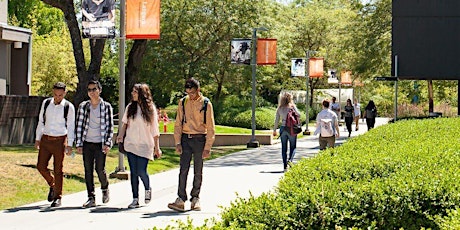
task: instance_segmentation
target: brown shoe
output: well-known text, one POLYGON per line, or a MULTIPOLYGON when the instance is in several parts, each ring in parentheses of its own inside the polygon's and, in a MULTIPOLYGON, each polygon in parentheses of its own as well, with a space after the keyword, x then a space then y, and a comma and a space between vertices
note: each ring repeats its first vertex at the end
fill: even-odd
POLYGON ((199 198, 195 197, 193 199, 192 197, 191 206, 191 210, 197 211, 201 211, 201 208, 199 198))
POLYGON ((174 203, 170 203, 168 204, 168 208, 172 209, 173 210, 181 212, 185 212, 184 205, 185 202, 180 198, 178 197, 175 201, 174 203))

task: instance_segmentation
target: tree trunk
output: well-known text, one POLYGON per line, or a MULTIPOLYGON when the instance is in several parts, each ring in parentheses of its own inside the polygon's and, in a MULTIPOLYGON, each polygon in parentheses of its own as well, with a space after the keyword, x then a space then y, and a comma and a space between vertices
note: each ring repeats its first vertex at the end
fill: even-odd
POLYGON ((147 40, 145 39, 137 39, 139 40, 135 40, 131 49, 128 56, 128 60, 126 69, 125 80, 126 84, 125 85, 125 90, 126 94, 125 101, 128 102, 129 100, 129 95, 131 95, 127 92, 131 92, 132 87, 138 82, 138 77, 139 69, 142 63, 143 57, 145 53, 147 46, 147 40))
POLYGON ((430 113, 434 112, 434 108, 433 95, 433 85, 432 80, 428 80, 428 89, 429 105, 429 113, 430 113))

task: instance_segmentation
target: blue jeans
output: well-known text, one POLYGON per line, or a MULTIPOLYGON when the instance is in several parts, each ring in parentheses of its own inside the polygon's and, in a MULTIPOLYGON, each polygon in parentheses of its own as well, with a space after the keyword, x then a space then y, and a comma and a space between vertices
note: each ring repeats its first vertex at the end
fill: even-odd
POLYGON ((149 190, 150 189, 150 185, 149 176, 147 173, 147 166, 149 161, 147 158, 141 157, 130 152, 127 152, 127 155, 130 169, 131 177, 131 183, 133 198, 139 198, 139 176, 144 184, 145 190, 149 190))
POLYGON ((282 155, 283 165, 285 170, 287 167, 288 160, 287 157, 287 143, 289 140, 289 160, 291 163, 294 159, 296 147, 297 137, 297 135, 295 135, 291 136, 289 130, 288 131, 285 127, 281 127, 281 136, 280 136, 282 147, 281 151, 282 155))

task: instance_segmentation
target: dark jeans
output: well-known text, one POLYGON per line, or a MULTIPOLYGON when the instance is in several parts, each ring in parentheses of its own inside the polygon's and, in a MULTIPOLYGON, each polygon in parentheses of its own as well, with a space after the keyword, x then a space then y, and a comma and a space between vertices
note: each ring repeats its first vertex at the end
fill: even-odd
POLYGON ((40 147, 38 155, 37 165, 37 169, 47 182, 49 186, 54 188, 54 195, 53 199, 61 199, 62 194, 63 180, 63 168, 64 152, 66 144, 66 136, 54 137, 43 135, 40 141, 40 147), (49 162, 52 156, 53 158, 54 178, 48 167, 49 162))
POLYGON ((372 129, 373 127, 374 129, 375 122, 375 118, 366 118, 366 122, 368 130, 372 129))
POLYGON ((183 201, 187 201, 186 187, 189 170, 192 157, 193 157, 194 172, 193 187, 191 191, 191 196, 192 200, 195 197, 199 198, 200 191, 202 182, 203 160, 202 155, 206 141, 206 136, 189 138, 187 135, 182 135, 181 141, 182 149, 182 153, 180 156, 180 169, 179 178, 178 195, 183 201))
POLYGON ((349 133, 353 132, 352 131, 352 127, 353 117, 345 117, 345 121, 348 132, 349 133))
POLYGON ((294 159, 296 149, 297 135, 290 135, 290 133, 288 129, 284 127, 281 128, 282 132, 280 138, 282 147, 281 151, 284 169, 286 169, 288 161, 287 156, 287 143, 289 140, 289 160, 291 163, 294 159))
POLYGON ((150 188, 150 183, 149 176, 147 172, 147 168, 149 160, 147 158, 141 157, 130 152, 127 152, 128 161, 130 169, 131 179, 131 183, 133 198, 139 198, 139 176, 142 181, 144 185, 145 190, 149 190, 150 188))
POLYGON ((108 189, 109 184, 105 168, 106 160, 106 154, 102 150, 102 143, 97 143, 83 142, 83 156, 85 175, 85 180, 87 189, 88 197, 93 198, 95 197, 95 191, 93 171, 95 169, 101 184, 101 189, 103 190, 108 189))

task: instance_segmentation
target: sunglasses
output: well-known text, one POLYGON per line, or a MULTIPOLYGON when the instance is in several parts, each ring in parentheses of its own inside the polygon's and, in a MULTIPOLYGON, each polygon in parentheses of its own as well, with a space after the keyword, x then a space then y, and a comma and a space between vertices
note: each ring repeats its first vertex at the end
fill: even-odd
POLYGON ((186 85, 185 86, 186 89, 191 89, 195 87, 193 86, 188 84, 186 85))
POLYGON ((96 87, 94 88, 88 88, 87 91, 90 92, 94 92, 98 90, 98 88, 96 87))

